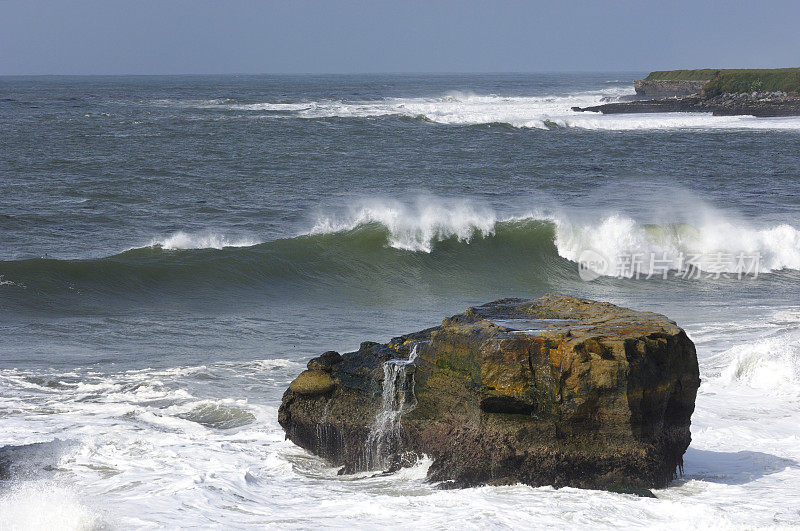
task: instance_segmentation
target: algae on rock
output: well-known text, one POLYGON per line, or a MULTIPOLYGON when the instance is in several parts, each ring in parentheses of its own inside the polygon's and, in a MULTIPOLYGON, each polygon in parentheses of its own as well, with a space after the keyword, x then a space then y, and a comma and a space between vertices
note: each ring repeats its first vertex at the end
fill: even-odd
POLYGON ((664 316, 566 296, 552 295, 536 300, 502 299, 445 319, 440 326, 392 339, 388 344, 365 342, 357 352, 315 358, 285 393, 278 417, 291 441, 337 464, 345 474, 370 469, 393 469, 413 461, 410 456, 425 454, 432 459, 428 478, 449 487, 522 482, 531 485, 571 486, 633 492, 664 486, 674 478, 690 441, 690 421, 700 380, 694 345, 679 327, 664 316), (376 439, 376 420, 383 412, 392 417, 390 439, 376 439), (413 407, 403 406, 413 395, 413 407))

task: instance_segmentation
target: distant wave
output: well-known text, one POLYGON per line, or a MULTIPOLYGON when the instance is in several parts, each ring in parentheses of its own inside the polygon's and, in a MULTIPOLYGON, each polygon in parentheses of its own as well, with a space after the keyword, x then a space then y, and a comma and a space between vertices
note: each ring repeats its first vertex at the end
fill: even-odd
POLYGON ((301 119, 402 117, 449 125, 480 125, 503 124, 518 128, 552 129, 573 128, 596 130, 709 129, 777 129, 800 130, 800 118, 756 118, 748 116, 714 116, 704 113, 674 113, 602 115, 598 113, 583 113, 570 110, 575 106, 587 107, 633 95, 630 85, 612 86, 605 84, 601 90, 577 92, 570 94, 539 96, 507 96, 494 94, 482 95, 466 92, 452 91, 437 97, 390 97, 373 100, 345 100, 323 99, 309 101, 237 103, 230 100, 184 101, 171 104, 212 110, 245 112, 259 118, 296 118, 301 119))
POLYGON ((213 232, 197 233, 187 233, 182 231, 178 231, 162 239, 155 239, 151 241, 150 246, 157 247, 168 250, 181 249, 208 249, 206 248, 221 249, 227 247, 246 247, 258 244, 256 240, 245 238, 229 239, 228 237, 213 232))

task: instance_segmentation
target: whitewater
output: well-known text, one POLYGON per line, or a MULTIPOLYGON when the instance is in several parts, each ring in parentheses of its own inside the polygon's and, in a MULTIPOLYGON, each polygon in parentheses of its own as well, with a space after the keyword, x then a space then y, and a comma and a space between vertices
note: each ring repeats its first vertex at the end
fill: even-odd
MULTIPOLYGON (((138 77, 53 79, 0 77, 0 125, 7 133, 0 155, 0 529, 281 528, 395 528, 398 524, 436 529, 532 527, 593 528, 797 528, 800 523, 800 185, 800 122, 795 118, 716 117, 703 114, 604 115, 574 112, 570 108, 624 99, 641 73, 608 74, 138 77), (537 297, 548 293, 563 293, 665 314, 685 330, 696 346, 702 376, 683 475, 651 499, 606 492, 517 485, 444 490, 425 481, 429 458, 391 475, 339 475, 336 468, 287 441, 276 419, 281 395, 310 359, 327 350, 352 351, 363 341, 380 341, 437 324, 465 308, 503 297, 537 297), (581 277, 579 267, 588 250, 605 260, 589 282, 581 277), (736 273, 741 258, 759 257, 746 276, 736 273), (630 257, 642 258, 640 276, 623 267, 630 257), (651 256, 663 269, 650 269, 651 256)), ((390 441, 399 406, 388 402, 386 418, 375 419, 376 440, 390 441)))
POLYGON ((800 127, 800 118, 790 117, 759 119, 748 116, 713 116, 709 113, 663 113, 602 116, 598 113, 573 111, 571 107, 587 107, 634 97, 633 87, 616 85, 600 90, 541 96, 514 96, 495 94, 481 95, 470 92, 452 91, 438 97, 389 97, 378 100, 356 100, 322 99, 288 103, 276 102, 238 103, 227 100, 203 100, 190 102, 170 100, 159 102, 164 105, 178 105, 226 113, 242 113, 250 119, 323 119, 327 118, 366 119, 385 117, 399 117, 449 125, 489 125, 539 129, 572 128, 595 130, 700 129, 763 129, 796 130, 800 127))
MULTIPOLYGON (((485 487, 443 492, 424 482, 428 461, 389 477, 337 477, 337 470, 286 441, 276 419, 279 396, 303 365, 284 359, 256 360, 247 364, 220 363, 159 370, 123 371, 102 376, 74 373, 2 370, 3 407, 16 413, 4 421, 4 439, 15 443, 3 451, 26 480, 13 484, 0 500, 0 509, 12 528, 44 529, 56 524, 77 529, 185 524, 188 519, 209 527, 282 526, 290 516, 293 526, 306 527, 323 521, 332 526, 392 526, 399 518, 409 523, 448 529, 456 521, 469 528, 491 522, 498 527, 527 525, 531 520, 568 527, 625 525, 667 528, 679 523, 696 527, 787 526, 797 522, 798 493, 792 487, 800 478, 796 425, 798 417, 800 333, 785 330, 786 318, 772 314, 771 338, 723 351, 701 362, 703 381, 693 422, 693 443, 685 457, 685 475, 672 486, 656 492, 657 500, 567 488, 485 487), (222 397, 201 382, 223 382, 239 391, 236 399, 222 397), (25 390, 13 399, 7 397, 10 388, 25 390), (764 495, 742 499, 752 489, 764 495), (471 515, 458 516, 467 505, 471 515)), ((693 339, 701 345, 708 336, 693 333, 693 339)))

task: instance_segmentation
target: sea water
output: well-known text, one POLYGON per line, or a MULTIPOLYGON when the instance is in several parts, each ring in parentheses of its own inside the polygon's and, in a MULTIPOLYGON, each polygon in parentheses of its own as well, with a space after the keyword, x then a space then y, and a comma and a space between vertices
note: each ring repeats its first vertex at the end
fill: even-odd
POLYGON ((0 528, 278 527, 283 528, 424 526, 429 528, 671 526, 800 526, 800 137, 800 118, 715 117, 707 114, 600 115, 569 110, 629 96, 638 73, 477 76, 245 76, 0 78, 0 462, 0 528), (447 491, 425 482, 429 459, 390 475, 337 475, 336 467, 286 441, 276 417, 282 393, 311 357, 433 326, 468 307, 504 296, 535 297, 554 291, 666 314, 684 328, 696 344, 702 376, 683 475, 650 499, 606 492, 517 485, 447 491), (588 249, 603 256, 605 267, 591 283, 580 279, 578 263, 588 249), (641 258, 641 270, 625 269, 633 256, 641 258), (745 276, 736 263, 742 256, 750 260, 745 276))

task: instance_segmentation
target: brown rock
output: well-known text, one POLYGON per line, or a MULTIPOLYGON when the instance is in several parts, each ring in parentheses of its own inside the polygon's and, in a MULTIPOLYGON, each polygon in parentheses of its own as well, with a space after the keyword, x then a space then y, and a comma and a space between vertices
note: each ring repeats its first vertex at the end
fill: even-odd
POLYGON ((409 456, 425 454, 433 459, 428 478, 448 487, 519 482, 535 485, 571 486, 633 492, 664 486, 674 478, 690 441, 690 420, 700 379, 694 345, 677 325, 663 316, 570 297, 552 295, 536 300, 502 299, 444 320, 441 326, 394 339, 386 345, 364 342, 358 352, 347 353, 329 366, 331 372, 305 371, 289 386, 279 412, 279 421, 293 442, 342 466, 345 473, 369 469, 388 470, 413 461, 409 456), (326 376, 325 385, 309 385, 309 374, 326 376))

